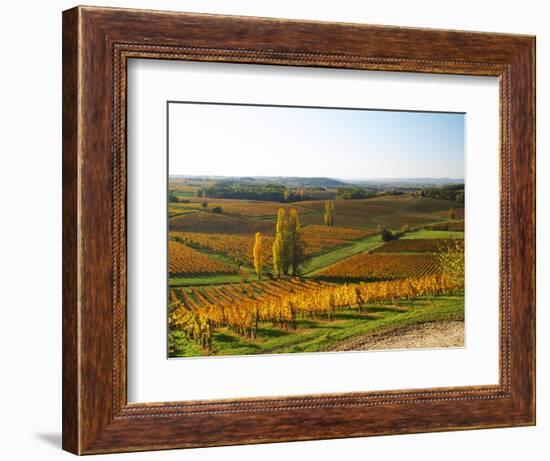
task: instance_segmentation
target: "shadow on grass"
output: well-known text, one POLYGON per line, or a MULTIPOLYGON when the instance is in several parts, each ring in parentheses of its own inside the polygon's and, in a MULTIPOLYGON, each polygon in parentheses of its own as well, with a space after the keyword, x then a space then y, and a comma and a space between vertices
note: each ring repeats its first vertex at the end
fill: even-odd
POLYGON ((291 332, 283 329, 269 328, 258 328, 258 336, 262 338, 276 338, 280 337, 287 336, 292 333, 291 332))
POLYGON ((215 333, 214 336, 215 341, 218 342, 226 344, 236 344, 240 343, 240 341, 237 337, 229 335, 225 333, 215 333))
POLYGON ((367 312, 362 312, 356 311, 358 312, 342 313, 335 313, 334 315, 334 319, 339 320, 362 320, 367 321, 371 320, 375 320, 379 317, 374 317, 367 312))
MULTIPOLYGON (((321 328, 325 329, 330 328, 339 328, 339 325, 331 325, 331 321, 327 319, 314 319, 310 320, 306 319, 301 319, 297 321, 297 325, 298 329, 310 329, 321 328)), ((341 320, 339 317, 333 316, 332 320, 341 320)))
POLYGON ((398 313, 407 311, 405 306, 397 306, 393 307, 389 306, 385 306, 375 307, 370 306, 365 308, 366 311, 370 313, 398 313))

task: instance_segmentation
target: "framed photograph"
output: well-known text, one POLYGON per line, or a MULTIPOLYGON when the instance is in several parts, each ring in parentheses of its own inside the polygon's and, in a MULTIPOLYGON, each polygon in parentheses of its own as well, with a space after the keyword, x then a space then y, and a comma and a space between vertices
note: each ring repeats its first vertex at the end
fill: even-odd
POLYGON ((88 7, 77 7, 63 13, 63 448, 77 454, 86 454, 531 425, 535 424, 535 38, 530 36, 88 7))

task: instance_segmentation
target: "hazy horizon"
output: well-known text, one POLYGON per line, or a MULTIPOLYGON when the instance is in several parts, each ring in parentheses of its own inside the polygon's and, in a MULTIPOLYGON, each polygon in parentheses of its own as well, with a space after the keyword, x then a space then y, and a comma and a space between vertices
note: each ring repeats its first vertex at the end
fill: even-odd
POLYGON ((384 110, 205 104, 201 103, 169 103, 169 174, 183 176, 253 177, 323 177, 345 181, 363 181, 425 178, 436 179, 464 179, 465 138, 465 114, 457 113, 390 111, 384 110))
POLYGON ((228 175, 206 174, 193 174, 169 173, 169 177, 207 177, 232 178, 243 178, 247 177, 256 178, 268 178, 277 177, 294 179, 292 178, 324 178, 348 182, 353 181, 363 181, 386 180, 420 180, 424 179, 439 180, 455 180, 464 181, 464 178, 456 177, 434 177, 430 176, 418 177, 367 177, 343 178, 332 176, 306 176, 284 175, 228 175))

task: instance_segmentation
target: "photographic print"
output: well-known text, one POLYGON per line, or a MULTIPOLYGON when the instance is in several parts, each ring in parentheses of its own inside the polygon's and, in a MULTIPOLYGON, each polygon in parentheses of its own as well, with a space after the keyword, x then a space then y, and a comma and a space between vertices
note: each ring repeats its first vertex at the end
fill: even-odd
POLYGON ((167 105, 168 204, 167 267, 168 357, 173 358, 216 356, 464 347, 464 292, 465 114, 458 113, 169 101, 167 105))

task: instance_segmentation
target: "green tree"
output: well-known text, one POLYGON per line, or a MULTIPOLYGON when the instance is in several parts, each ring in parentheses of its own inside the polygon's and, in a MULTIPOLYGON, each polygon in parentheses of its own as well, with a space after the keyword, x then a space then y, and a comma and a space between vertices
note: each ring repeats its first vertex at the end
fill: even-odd
POLYGON ((462 289, 464 288, 464 270, 465 264, 464 245, 462 240, 455 240, 443 248, 439 254, 440 270, 462 289))
POLYGON ((289 238, 290 222, 289 218, 285 213, 284 209, 280 208, 278 212, 278 217, 276 227, 276 234, 272 249, 273 251, 273 262, 275 271, 279 277, 282 274, 288 274, 291 266, 291 247, 289 244, 289 238))
POLYGON ((448 212, 448 216, 450 220, 454 220, 455 218, 455 213, 453 208, 451 207, 448 212))
POLYGON ((332 226, 334 225, 333 218, 334 206, 334 202, 332 201, 325 201, 325 207, 324 222, 326 226, 332 226))
POLYGON ((262 244, 261 232, 256 232, 255 237, 255 241, 253 249, 254 265, 255 270, 257 274, 259 280, 261 280, 262 269, 263 265, 262 244))
POLYGON ((292 274, 296 276, 299 274, 299 269, 305 264, 305 246, 303 241, 301 238, 300 223, 298 213, 293 207, 290 212, 288 220, 288 231, 287 235, 288 243, 288 251, 290 266, 292 269, 292 274))
POLYGON ((179 199, 175 192, 176 191, 170 191, 168 197, 169 204, 170 203, 179 203, 180 200, 179 199))
POLYGON ((382 241, 386 242, 398 238, 398 234, 394 233, 386 227, 378 224, 377 228, 377 232, 380 233, 382 241))
POLYGON ((243 264, 243 263, 242 259, 238 256, 234 256, 234 260, 235 264, 237 267, 237 271, 240 272, 240 269, 243 264))

